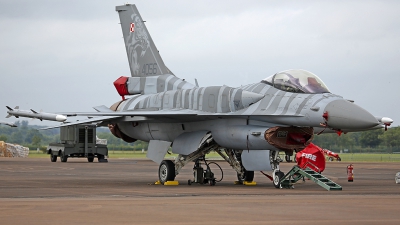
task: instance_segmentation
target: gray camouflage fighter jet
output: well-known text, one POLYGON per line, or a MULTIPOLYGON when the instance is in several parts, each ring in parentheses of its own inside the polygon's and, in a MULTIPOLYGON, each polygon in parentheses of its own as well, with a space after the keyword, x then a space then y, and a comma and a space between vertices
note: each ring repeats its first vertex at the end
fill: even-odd
MULTIPOLYGON (((237 173, 240 181, 253 181, 254 171, 272 171, 274 185, 279 188, 279 179, 284 175, 279 169, 278 151, 284 151, 288 157, 303 149, 312 141, 315 134, 325 132, 335 132, 342 133, 382 128, 390 125, 393 121, 386 117, 376 117, 352 102, 330 92, 326 85, 315 75, 305 70, 288 70, 277 73, 259 82, 240 87, 218 86, 199 87, 175 76, 165 65, 135 5, 128 4, 115 7, 119 15, 132 77, 120 77, 113 83, 122 99, 109 107, 103 106, 93 107, 97 112, 79 113, 63 113, 64 116, 92 116, 90 119, 60 125, 56 127, 87 123, 95 123, 99 126, 108 126, 113 134, 127 142, 140 140, 149 142, 147 157, 159 164, 159 179, 161 183, 174 180, 184 166, 190 162, 202 158, 212 151, 219 153, 237 173), (163 159, 171 146, 173 152, 180 155, 173 161, 163 159)), ((7 112, 15 116, 21 116, 17 110, 7 112)), ((40 114, 30 113, 30 116, 40 116, 40 114)))

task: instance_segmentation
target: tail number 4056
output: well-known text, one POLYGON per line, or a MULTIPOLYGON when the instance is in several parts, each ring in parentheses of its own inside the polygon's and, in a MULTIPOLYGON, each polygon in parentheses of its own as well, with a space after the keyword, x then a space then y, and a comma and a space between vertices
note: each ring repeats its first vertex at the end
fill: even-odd
POLYGON ((157 63, 151 63, 149 64, 143 64, 142 70, 142 74, 148 75, 157 74, 157 63))

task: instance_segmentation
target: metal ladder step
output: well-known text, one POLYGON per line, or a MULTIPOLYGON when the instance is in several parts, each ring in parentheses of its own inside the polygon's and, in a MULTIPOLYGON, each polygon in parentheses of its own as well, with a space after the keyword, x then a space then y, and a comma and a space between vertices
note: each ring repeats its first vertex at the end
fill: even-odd
POLYGON ((296 165, 282 178, 281 182, 281 186, 286 188, 290 188, 298 181, 304 178, 305 177, 311 180, 327 190, 342 190, 342 187, 328 178, 317 172, 309 168, 302 169, 296 165))

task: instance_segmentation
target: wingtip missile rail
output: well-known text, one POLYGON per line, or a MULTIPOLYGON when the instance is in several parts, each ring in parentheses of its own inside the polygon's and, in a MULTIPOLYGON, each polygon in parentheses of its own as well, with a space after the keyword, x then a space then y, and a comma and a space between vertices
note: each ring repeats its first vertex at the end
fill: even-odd
POLYGON ((48 113, 38 112, 34 110, 20 110, 18 106, 17 105, 14 109, 10 108, 12 107, 6 106, 8 110, 7 112, 8 114, 6 118, 8 118, 12 116, 15 116, 16 118, 23 117, 39 119, 42 121, 42 120, 46 120, 62 122, 66 121, 67 117, 63 115, 57 114, 48 113))

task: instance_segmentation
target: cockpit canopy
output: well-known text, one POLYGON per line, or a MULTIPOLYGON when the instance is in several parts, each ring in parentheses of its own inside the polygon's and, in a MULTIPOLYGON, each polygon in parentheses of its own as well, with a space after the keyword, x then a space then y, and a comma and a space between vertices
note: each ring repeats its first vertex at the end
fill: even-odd
POLYGON ((280 72, 265 79, 260 82, 270 85, 278 89, 289 92, 300 93, 330 93, 330 92, 326 85, 314 74, 310 72, 303 70, 294 69, 292 70, 288 70, 280 72))

